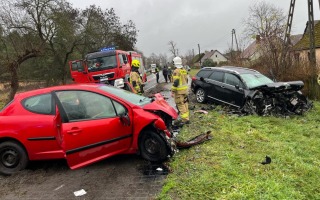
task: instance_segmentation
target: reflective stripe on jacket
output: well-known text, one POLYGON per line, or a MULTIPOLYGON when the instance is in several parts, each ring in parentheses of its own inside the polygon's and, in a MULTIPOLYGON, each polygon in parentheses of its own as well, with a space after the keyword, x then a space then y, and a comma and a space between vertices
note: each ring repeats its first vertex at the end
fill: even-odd
POLYGON ((187 94, 188 90, 187 75, 187 71, 183 69, 178 69, 178 68, 174 70, 172 78, 173 78, 173 83, 174 83, 171 89, 174 92, 178 94, 187 94), (178 86, 175 86, 175 81, 177 81, 177 79, 179 83, 178 86))

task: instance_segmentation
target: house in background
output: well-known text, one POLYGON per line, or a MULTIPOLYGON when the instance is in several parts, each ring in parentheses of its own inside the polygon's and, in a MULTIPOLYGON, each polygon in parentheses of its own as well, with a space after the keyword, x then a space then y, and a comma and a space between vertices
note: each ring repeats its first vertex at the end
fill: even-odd
POLYGON ((217 50, 213 50, 209 51, 205 51, 205 53, 203 57, 201 59, 201 63, 205 63, 203 62, 207 59, 211 59, 213 62, 218 64, 219 65, 221 63, 226 62, 229 60, 226 57, 217 50))
MULTIPOLYGON (((306 27, 303 34, 302 38, 294 45, 293 44, 293 49, 295 60, 299 62, 309 62, 310 46, 310 41, 308 29, 309 24, 307 21, 306 27)), ((316 62, 319 67, 320 61, 320 20, 316 20, 314 23, 314 24, 315 45, 316 61, 316 62)))
MULTIPOLYGON (((260 58, 262 52, 259 50, 260 46, 261 45, 265 42, 263 39, 262 40, 258 34, 256 37, 256 40, 249 45, 240 55, 241 60, 251 62, 253 62, 260 58)), ((290 38, 290 46, 294 46, 295 45, 299 42, 303 35, 301 34, 297 34, 299 35, 291 35, 290 38)))

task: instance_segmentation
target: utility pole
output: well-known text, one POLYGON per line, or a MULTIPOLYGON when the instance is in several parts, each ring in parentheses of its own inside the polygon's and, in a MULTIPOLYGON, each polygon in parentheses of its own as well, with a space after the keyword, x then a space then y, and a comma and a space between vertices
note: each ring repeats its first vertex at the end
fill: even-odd
POLYGON ((308 0, 308 21, 309 25, 308 30, 309 30, 310 48, 310 61, 313 66, 314 69, 316 64, 315 47, 315 42, 314 25, 314 21, 313 4, 313 0, 308 0))
POLYGON ((177 56, 179 56, 179 50, 177 48, 177 56))
POLYGON ((199 60, 200 66, 201 68, 201 63, 200 50, 200 45, 198 43, 199 55, 199 60))

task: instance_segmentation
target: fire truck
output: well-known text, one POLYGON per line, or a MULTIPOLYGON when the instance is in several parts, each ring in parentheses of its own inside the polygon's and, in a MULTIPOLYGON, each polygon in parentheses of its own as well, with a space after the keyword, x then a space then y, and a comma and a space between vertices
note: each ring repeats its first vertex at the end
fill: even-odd
MULTIPOLYGON (((128 83, 131 69, 131 63, 133 59, 139 59, 140 63, 142 63, 142 55, 135 52, 131 52, 120 50, 116 50, 115 47, 104 47, 99 51, 87 54, 83 60, 78 60, 70 61, 69 63, 71 75, 73 82, 78 83, 103 83, 112 85, 116 87, 121 88, 132 91, 130 84, 128 83)), ((138 70, 145 74, 144 66, 141 64, 141 69, 138 70)))

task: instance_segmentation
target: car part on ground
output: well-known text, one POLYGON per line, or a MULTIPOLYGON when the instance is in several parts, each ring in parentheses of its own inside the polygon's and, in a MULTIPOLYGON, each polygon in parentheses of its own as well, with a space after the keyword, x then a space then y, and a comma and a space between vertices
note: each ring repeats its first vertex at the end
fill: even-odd
POLYGON ((200 144, 208 140, 211 140, 212 138, 210 134, 211 134, 211 131, 206 131, 208 132, 199 135, 193 138, 186 142, 178 141, 176 141, 177 148, 180 149, 189 148, 196 145, 200 144))

